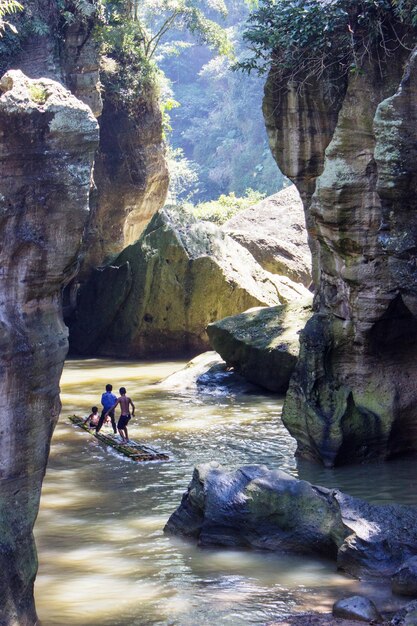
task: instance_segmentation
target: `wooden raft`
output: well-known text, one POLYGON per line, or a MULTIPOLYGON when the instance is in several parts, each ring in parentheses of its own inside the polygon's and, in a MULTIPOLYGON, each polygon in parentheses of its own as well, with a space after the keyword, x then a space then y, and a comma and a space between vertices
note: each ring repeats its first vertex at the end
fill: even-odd
POLYGON ((110 446, 125 456, 134 461, 142 462, 147 461, 162 461, 169 460, 169 456, 165 453, 145 444, 136 442, 132 440, 127 443, 122 443, 115 434, 107 435, 100 432, 96 433, 94 429, 90 429, 84 422, 84 419, 76 415, 73 415, 68 418, 73 424, 88 432, 106 445, 110 446))

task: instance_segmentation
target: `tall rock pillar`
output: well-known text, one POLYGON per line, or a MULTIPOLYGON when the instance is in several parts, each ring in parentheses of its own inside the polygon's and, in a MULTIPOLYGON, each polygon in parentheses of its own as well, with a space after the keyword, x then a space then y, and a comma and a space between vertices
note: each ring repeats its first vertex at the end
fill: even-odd
POLYGON ((417 237, 416 197, 417 183, 416 149, 417 139, 417 60, 415 52, 409 61, 405 76, 401 82, 402 60, 392 62, 383 79, 370 60, 359 75, 351 76, 331 141, 326 151, 323 171, 317 179, 308 212, 309 223, 314 225, 316 274, 318 278, 314 314, 302 333, 300 359, 290 385, 283 416, 284 422, 297 441, 299 455, 323 462, 326 466, 377 459, 386 459, 398 453, 417 450, 417 280, 416 263, 417 237))
POLYGON ((0 229, 1 235, 0 262, 0 511, 2 532, 0 538, 0 623, 4 626, 32 626, 37 620, 33 598, 33 587, 37 566, 36 552, 32 532, 38 509, 41 486, 47 462, 51 437, 60 411, 59 382, 67 348, 67 330, 63 323, 61 308, 61 291, 76 269, 77 255, 87 218, 93 157, 98 141, 98 125, 88 106, 80 102, 58 83, 46 79, 30 80, 19 71, 10 71, 2 79, 0 85, 0 229))

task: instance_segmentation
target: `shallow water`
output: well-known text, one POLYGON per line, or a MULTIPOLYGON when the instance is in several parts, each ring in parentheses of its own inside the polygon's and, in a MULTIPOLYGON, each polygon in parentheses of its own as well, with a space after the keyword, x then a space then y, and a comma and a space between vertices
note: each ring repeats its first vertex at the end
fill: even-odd
POLYGON ((280 421, 282 401, 272 396, 213 397, 167 393, 153 384, 183 366, 180 362, 150 363, 119 362, 95 360, 68 360, 61 383, 63 411, 52 442, 50 459, 44 483, 40 512, 35 529, 40 565, 35 589, 38 612, 44 626, 224 626, 262 625, 279 616, 306 610, 329 610, 335 599, 353 592, 370 593, 384 610, 397 604, 385 586, 361 584, 336 572, 334 563, 322 560, 243 550, 202 550, 190 543, 164 536, 162 529, 168 518, 178 505, 196 464, 213 460, 233 468, 243 464, 262 463, 273 469, 278 467, 317 484, 336 487, 374 502, 399 502, 417 504, 417 465, 413 459, 382 465, 326 470, 307 463, 296 464, 293 456, 295 445, 280 421), (171 462, 139 464, 124 458, 69 422, 66 417, 73 413, 87 415, 92 405, 98 404, 106 382, 112 382, 115 390, 124 385, 137 406, 137 414, 128 427, 130 436, 169 451, 172 457, 171 462))

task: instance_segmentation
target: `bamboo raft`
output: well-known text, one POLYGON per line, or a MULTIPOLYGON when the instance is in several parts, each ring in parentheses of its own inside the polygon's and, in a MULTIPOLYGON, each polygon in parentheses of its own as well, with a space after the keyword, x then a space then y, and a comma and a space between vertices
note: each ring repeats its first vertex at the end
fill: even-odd
POLYGON ((106 445, 110 446, 120 453, 134 461, 140 462, 149 461, 164 461, 169 460, 169 456, 165 453, 145 444, 131 440, 127 443, 122 443, 115 434, 108 435, 100 432, 98 433, 91 429, 84 423, 84 419, 76 415, 73 415, 68 418, 73 424, 88 432, 93 436, 106 445))

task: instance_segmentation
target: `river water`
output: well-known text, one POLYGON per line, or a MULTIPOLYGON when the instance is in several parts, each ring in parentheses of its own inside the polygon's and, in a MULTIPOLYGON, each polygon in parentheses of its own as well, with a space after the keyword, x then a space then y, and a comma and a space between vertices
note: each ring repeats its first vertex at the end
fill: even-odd
POLYGON ((374 502, 400 502, 417 505, 417 463, 412 459, 380 465, 326 470, 307 463, 296 463, 293 456, 295 444, 281 423, 282 400, 273 396, 253 395, 234 397, 168 393, 154 384, 184 365, 180 362, 148 363, 118 362, 94 359, 67 361, 61 383, 63 411, 54 435, 35 534, 39 553, 39 571, 35 588, 38 613, 43 626, 231 626, 262 625, 278 617, 309 610, 328 611, 337 598, 356 592, 371 594, 382 610, 399 605, 384 585, 361 584, 337 572, 334 563, 318 559, 285 556, 247 550, 201 549, 190 543, 164 535, 162 530, 169 516, 178 505, 196 464, 214 460, 234 469, 242 464, 262 463, 272 469, 280 468, 311 482, 341 489, 374 502), (100 395, 109 381, 117 388, 124 385, 137 406, 137 414, 128 427, 130 436, 169 451, 172 457, 170 462, 139 464, 124 458, 69 422, 66 416, 75 413, 87 416, 92 405, 99 405, 100 395))

